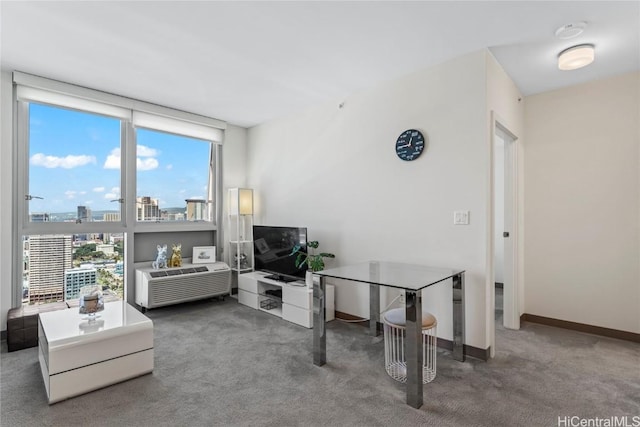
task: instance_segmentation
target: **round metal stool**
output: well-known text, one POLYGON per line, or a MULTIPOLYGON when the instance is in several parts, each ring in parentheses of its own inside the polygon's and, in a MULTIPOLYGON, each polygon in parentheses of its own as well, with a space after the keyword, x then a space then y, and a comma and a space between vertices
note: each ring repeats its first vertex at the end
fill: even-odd
MULTIPOLYGON (((405 311, 402 307, 385 312, 383 316, 384 332, 385 358, 385 370, 391 377, 400 382, 406 382, 407 377, 406 370, 406 359, 404 353, 405 328, 406 324, 405 311)), ((429 383, 435 378, 436 374, 437 321, 434 315, 423 311, 422 316, 423 372, 423 383, 429 383)))

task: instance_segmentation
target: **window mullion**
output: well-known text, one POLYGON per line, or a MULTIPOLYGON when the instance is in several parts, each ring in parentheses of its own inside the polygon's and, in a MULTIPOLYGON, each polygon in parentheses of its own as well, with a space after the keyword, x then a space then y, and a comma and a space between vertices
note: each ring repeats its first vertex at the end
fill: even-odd
POLYGON ((17 144, 16 149, 18 170, 16 174, 18 176, 17 183, 17 190, 14 194, 14 206, 17 206, 17 216, 19 229, 23 229, 26 223, 28 223, 29 201, 24 197, 28 194, 29 184, 29 164, 28 160, 29 142, 29 103, 19 101, 16 103, 17 109, 17 144))
POLYGON ((122 187, 122 197, 125 203, 122 210, 122 214, 124 218, 125 227, 131 230, 135 227, 136 219, 135 213, 136 195, 136 134, 131 122, 126 120, 123 125, 124 129, 123 148, 124 156, 122 156, 122 177, 124 185, 122 187))

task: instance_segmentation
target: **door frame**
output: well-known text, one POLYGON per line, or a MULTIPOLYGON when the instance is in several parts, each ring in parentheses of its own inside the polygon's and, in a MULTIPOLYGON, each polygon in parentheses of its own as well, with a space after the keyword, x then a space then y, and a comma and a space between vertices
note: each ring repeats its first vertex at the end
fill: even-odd
POLYGON ((487 229, 487 274, 486 278, 487 334, 490 346, 490 357, 495 357, 495 272, 494 267, 496 238, 495 240, 494 211, 495 190, 494 173, 495 162, 494 157, 496 131, 500 130, 512 139, 511 150, 505 150, 505 160, 508 153, 510 153, 512 190, 511 197, 511 218, 512 230, 509 230, 512 241, 512 263, 511 268, 513 272, 513 284, 510 298, 502 300, 506 308, 509 304, 509 309, 503 311, 511 313, 511 317, 504 316, 504 323, 505 327, 516 330, 520 328, 520 302, 522 298, 521 262, 520 234, 521 221, 519 220, 521 209, 521 180, 519 167, 520 159, 520 138, 511 131, 505 121, 495 111, 491 111, 489 147, 489 179, 487 229))

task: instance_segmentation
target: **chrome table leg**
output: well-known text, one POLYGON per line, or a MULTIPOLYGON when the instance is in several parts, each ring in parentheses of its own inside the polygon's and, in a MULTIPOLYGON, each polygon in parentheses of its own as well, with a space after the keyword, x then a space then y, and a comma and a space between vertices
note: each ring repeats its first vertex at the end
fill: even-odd
POLYGON ((465 337, 465 314, 464 291, 464 272, 463 272, 453 277, 453 359, 463 362, 465 361, 464 345, 465 337))
POLYGON ((370 284, 370 309, 369 332, 370 336, 376 336, 380 335, 377 326, 379 322, 380 316, 380 287, 377 285, 370 284))
POLYGON ((405 310, 406 320, 405 341, 404 341, 407 375, 406 389, 407 399, 407 404, 415 408, 420 408, 423 403, 423 372, 422 368, 423 362, 422 329, 422 304, 421 291, 412 291, 406 290, 406 306, 405 310))
POLYGON ((325 326, 326 314, 325 307, 326 303, 325 298, 326 282, 326 278, 323 276, 318 277, 314 275, 313 284, 313 360, 315 365, 320 366, 324 365, 326 362, 326 331, 325 326))

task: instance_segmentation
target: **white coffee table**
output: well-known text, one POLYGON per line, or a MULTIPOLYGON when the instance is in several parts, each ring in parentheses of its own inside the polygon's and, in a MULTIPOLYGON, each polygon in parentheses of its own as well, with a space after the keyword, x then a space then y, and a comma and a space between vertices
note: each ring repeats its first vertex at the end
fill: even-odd
POLYGON ((47 394, 50 404, 151 372, 154 366, 153 339, 153 323, 149 318, 125 302, 120 301, 105 303, 105 308, 94 321, 82 320, 88 315, 80 315, 77 308, 44 313, 39 314, 38 336, 39 342, 39 360, 47 394))

